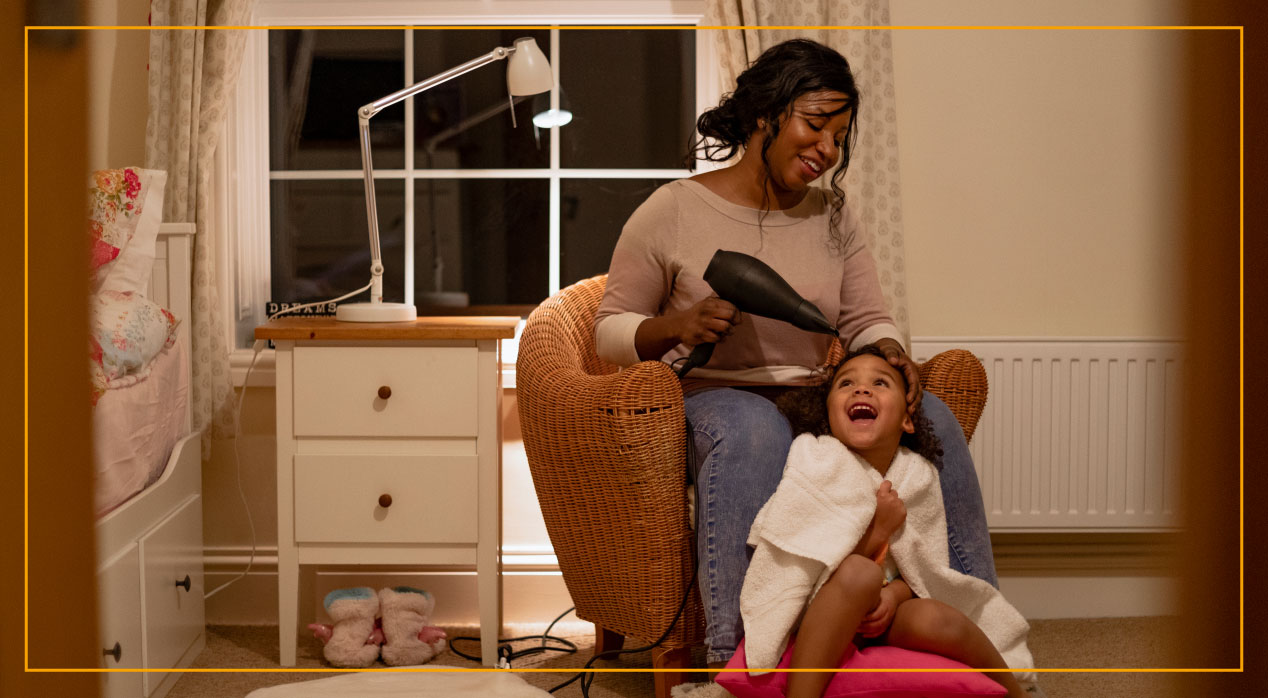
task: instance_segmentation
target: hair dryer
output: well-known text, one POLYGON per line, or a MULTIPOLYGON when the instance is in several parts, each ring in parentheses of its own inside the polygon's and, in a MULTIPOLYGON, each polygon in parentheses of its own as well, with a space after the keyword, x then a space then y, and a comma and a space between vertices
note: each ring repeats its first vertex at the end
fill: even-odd
MULTIPOLYGON (((773 269, 755 257, 738 252, 718 250, 712 258, 704 273, 704 279, 719 297, 735 305, 740 311, 786 322, 806 331, 838 336, 837 328, 828 321, 816 306, 803 298, 773 269)), ((714 349, 714 343, 703 343, 695 346, 677 375, 683 378, 691 369, 706 364, 714 349)))

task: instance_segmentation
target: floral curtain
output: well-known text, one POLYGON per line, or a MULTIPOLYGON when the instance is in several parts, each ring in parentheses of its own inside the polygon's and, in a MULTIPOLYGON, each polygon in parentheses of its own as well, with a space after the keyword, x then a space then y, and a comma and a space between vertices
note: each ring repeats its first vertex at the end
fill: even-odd
MULTIPOLYGON (((216 248, 226 231, 212 218, 212 178, 217 144, 225 122, 227 103, 238 76, 247 29, 151 29, 150 34, 148 89, 149 108, 146 129, 146 167, 168 171, 164 211, 164 221, 198 223, 193 252, 192 318, 182 319, 190 323, 192 376, 191 403, 195 430, 210 428, 213 437, 232 434, 232 386, 229 365, 229 349, 222 314, 222 292, 217 283, 216 248)), ((151 27, 196 27, 241 26, 248 24, 255 0, 153 0, 151 4, 151 27)), ((209 457, 211 440, 205 438, 203 457, 209 457)))
POLYGON ((858 116, 856 145, 844 187, 849 206, 863 220, 889 310, 910 348, 910 333, 906 291, 901 196, 890 29, 760 29, 764 26, 793 27, 873 27, 890 25, 888 0, 709 0, 703 25, 746 28, 712 31, 723 93, 733 91, 736 77, 768 47, 792 38, 802 37, 816 40, 837 50, 849 61, 861 93, 862 108, 858 116))

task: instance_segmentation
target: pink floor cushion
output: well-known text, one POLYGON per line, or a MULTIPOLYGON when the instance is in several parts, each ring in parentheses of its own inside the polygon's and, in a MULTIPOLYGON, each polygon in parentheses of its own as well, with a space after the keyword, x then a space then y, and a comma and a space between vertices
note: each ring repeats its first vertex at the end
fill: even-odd
MULTIPOLYGON (((823 695, 828 698, 872 696, 888 698, 947 698, 971 696, 1000 696, 1008 693, 1002 686, 978 672, 859 671, 838 673, 831 680, 823 695)), ((856 651, 850 650, 839 668, 846 669, 966 669, 964 664, 938 655, 886 646, 875 646, 856 651)), ((783 698, 789 673, 774 672, 752 677, 745 671, 726 671, 718 674, 716 681, 737 698, 783 698)), ((743 640, 726 669, 747 669, 743 640)), ((777 668, 788 668, 791 664, 793 643, 790 643, 777 668)))

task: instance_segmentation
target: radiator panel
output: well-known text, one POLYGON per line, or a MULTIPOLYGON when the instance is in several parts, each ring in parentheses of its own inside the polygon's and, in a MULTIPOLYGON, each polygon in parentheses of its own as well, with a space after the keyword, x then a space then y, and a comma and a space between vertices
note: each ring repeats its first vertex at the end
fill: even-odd
POLYGON ((992 530, 1157 530, 1177 528, 1179 449, 1183 417, 1181 345, 1177 342, 1097 340, 1079 341, 915 340, 912 353, 919 362, 945 349, 960 348, 974 352, 986 368, 990 384, 990 396, 970 449, 976 465, 992 530))

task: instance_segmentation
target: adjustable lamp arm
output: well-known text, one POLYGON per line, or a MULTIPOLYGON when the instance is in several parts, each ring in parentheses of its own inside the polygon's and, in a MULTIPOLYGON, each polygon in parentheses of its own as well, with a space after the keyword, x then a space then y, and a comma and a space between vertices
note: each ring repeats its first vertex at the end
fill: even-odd
POLYGON ((366 195, 367 217, 372 258, 371 303, 382 302, 382 276, 384 271, 381 256, 369 132, 369 120, 384 109, 423 91, 466 73, 498 60, 504 60, 516 51, 516 47, 498 47, 488 53, 358 108, 359 135, 366 195))
POLYGON ((509 97, 541 93, 551 89, 553 81, 549 63, 532 38, 519 38, 512 47, 498 47, 486 54, 363 106, 358 111, 359 133, 366 197, 366 208, 371 251, 371 302, 340 305, 335 313, 338 320, 356 322, 378 322, 411 321, 416 318, 416 308, 411 304, 383 302, 383 267, 380 245, 369 130, 369 120, 385 108, 430 88, 495 61, 511 58, 506 72, 509 97))

